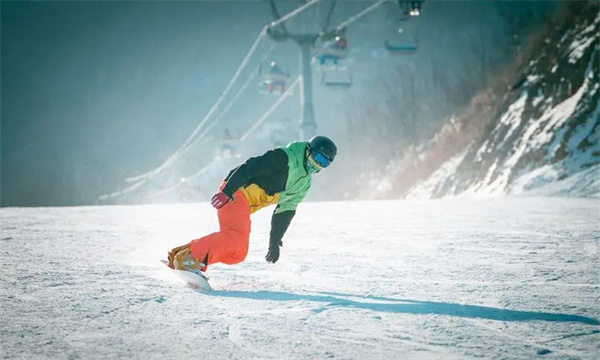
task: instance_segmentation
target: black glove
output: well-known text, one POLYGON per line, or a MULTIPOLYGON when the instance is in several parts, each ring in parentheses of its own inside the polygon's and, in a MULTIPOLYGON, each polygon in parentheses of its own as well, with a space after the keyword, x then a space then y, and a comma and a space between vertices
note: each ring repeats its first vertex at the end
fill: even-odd
POLYGON ((280 251, 279 247, 283 245, 281 240, 289 225, 295 213, 295 210, 289 210, 278 213, 274 213, 272 217, 271 225, 269 250, 265 258, 267 262, 274 263, 278 260, 280 255, 280 251))
POLYGON ((276 263, 279 258, 280 254, 280 248, 283 244, 281 240, 277 241, 279 242, 271 242, 269 248, 268 252, 265 258, 267 262, 272 263, 276 263))

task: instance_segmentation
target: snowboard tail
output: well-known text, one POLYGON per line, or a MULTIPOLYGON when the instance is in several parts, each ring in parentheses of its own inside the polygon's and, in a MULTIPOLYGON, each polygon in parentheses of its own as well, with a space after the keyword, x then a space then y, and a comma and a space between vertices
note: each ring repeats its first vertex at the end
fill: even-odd
POLYGON ((163 264, 169 268, 185 285, 193 289, 201 291, 208 291, 212 290, 212 288, 208 281, 208 279, 206 276, 189 271, 172 269, 168 265, 168 261, 164 260, 160 260, 163 264))

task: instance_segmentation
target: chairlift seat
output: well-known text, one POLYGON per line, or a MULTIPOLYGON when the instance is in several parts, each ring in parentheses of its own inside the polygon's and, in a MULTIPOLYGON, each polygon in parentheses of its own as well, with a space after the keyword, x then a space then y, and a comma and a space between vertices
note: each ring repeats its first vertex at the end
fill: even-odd
POLYGON ((318 68, 318 69, 323 71, 324 72, 347 72, 348 70, 347 66, 343 65, 342 66, 338 65, 320 65, 318 68))
POLYGON ((317 47, 312 50, 313 54, 313 56, 327 56, 334 57, 338 59, 347 57, 348 53, 349 52, 345 49, 328 48, 322 47, 317 47))
POLYGON ((402 54, 410 54, 415 53, 418 49, 417 45, 413 44, 391 44, 390 42, 386 41, 385 41, 384 45, 387 51, 391 53, 402 54))
POLYGON ((264 79, 267 80, 284 81, 288 79, 289 78, 289 74, 285 74, 269 73, 264 73, 260 76, 264 79))
POLYGON ((321 84, 330 88, 349 88, 352 84, 352 77, 348 71, 323 71, 321 78, 321 84))
POLYGON ((284 76, 270 76, 268 77, 263 77, 263 78, 261 82, 263 84, 269 85, 270 84, 285 85, 287 81, 288 78, 284 76))

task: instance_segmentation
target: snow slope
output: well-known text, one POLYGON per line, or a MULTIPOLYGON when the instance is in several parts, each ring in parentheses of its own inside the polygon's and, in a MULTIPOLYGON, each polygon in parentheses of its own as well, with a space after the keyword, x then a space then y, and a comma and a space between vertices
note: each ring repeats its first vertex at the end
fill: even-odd
POLYGON ((157 205, 56 208, 2 208, 0 244, 0 358, 7 359, 365 359, 451 359, 490 358, 531 359, 600 358, 600 273, 599 264, 600 204, 597 199, 532 198, 457 199, 453 200, 303 203, 284 240, 281 260, 275 265, 264 263, 270 220, 270 210, 254 214, 249 256, 245 262, 236 266, 214 265, 207 272, 216 291, 201 294, 183 286, 160 261, 168 249, 216 229, 216 216, 209 204, 157 205))

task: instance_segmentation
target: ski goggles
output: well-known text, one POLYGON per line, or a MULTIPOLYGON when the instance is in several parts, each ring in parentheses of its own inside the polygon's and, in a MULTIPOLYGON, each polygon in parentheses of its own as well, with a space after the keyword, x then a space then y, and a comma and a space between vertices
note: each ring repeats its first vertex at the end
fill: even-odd
POLYGON ((318 152, 311 152, 311 156, 315 163, 322 168, 324 168, 328 167, 331 163, 331 161, 324 155, 318 152))

